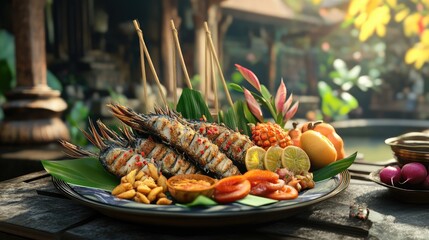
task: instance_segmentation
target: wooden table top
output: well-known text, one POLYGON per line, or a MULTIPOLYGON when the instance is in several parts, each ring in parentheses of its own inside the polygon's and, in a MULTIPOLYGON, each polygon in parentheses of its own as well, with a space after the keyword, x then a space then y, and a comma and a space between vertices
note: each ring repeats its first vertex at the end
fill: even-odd
POLYGON ((52 183, 50 175, 44 171, 40 171, 12 179, 0 182, 0 239, 22 239, 26 238, 39 239, 190 239, 235 239, 239 238, 254 239, 282 239, 286 238, 317 239, 429 239, 429 204, 410 204, 400 202, 392 198, 387 189, 367 180, 365 176, 371 171, 381 167, 376 165, 355 164, 350 167, 352 178, 349 186, 346 190, 334 197, 315 205, 311 208, 291 217, 278 221, 262 224, 209 229, 177 229, 126 222, 108 217, 92 209, 70 200, 61 194, 52 183), (370 212, 368 220, 363 221, 349 216, 350 208, 354 204, 367 206, 370 212))

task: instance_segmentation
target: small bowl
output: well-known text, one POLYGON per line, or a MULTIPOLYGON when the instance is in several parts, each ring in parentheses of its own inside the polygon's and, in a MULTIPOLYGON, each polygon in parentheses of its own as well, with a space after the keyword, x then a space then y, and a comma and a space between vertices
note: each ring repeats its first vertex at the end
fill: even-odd
POLYGON ((394 154, 394 158, 397 160, 400 165, 403 165, 412 162, 419 162, 425 165, 425 166, 429 166, 429 134, 420 132, 410 132, 399 136, 386 139, 385 143, 390 146, 394 154))
POLYGON ((183 203, 187 203, 191 202, 196 198, 201 195, 211 198, 213 194, 216 180, 212 178, 205 175, 199 174, 184 174, 180 175, 177 175, 169 178, 167 182, 168 191, 174 199, 178 202, 183 203), (207 185, 206 187, 203 183, 206 181, 207 185))

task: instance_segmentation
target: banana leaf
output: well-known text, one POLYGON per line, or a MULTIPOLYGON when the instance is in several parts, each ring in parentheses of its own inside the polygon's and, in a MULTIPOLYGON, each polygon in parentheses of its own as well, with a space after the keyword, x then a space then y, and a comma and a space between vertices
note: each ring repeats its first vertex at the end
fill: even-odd
POLYGON ((100 189, 110 191, 119 184, 120 180, 116 177, 106 171, 101 164, 98 159, 92 158, 83 158, 81 159, 59 160, 54 161, 52 160, 41 160, 42 164, 46 171, 55 177, 69 183, 82 186, 100 189))
POLYGON ((212 117, 205 101, 200 92, 186 88, 184 88, 182 93, 177 104, 176 109, 179 112, 187 119, 192 119, 196 120, 202 118, 204 115, 208 122, 213 122, 213 117, 212 117))
POLYGON ((349 156, 343 159, 334 162, 320 169, 313 172, 313 179, 315 182, 324 180, 332 177, 338 174, 347 169, 349 168, 354 161, 357 155, 357 151, 349 156))

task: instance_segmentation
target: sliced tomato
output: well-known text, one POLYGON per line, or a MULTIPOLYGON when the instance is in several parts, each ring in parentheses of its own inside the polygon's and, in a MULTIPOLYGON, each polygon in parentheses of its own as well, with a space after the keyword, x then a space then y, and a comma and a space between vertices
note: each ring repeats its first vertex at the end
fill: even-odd
POLYGON ((298 191, 293 187, 288 185, 284 185, 282 189, 270 193, 266 195, 265 196, 265 197, 277 200, 287 200, 294 199, 298 197, 298 191))
POLYGON ((279 178, 279 175, 276 173, 268 170, 254 169, 253 170, 247 171, 243 176, 247 178, 252 184, 252 185, 257 183, 260 182, 269 182, 276 183, 279 178))
POLYGON ((249 194, 251 187, 250 183, 245 177, 241 176, 232 176, 219 180, 215 187, 214 196, 215 200, 220 203, 228 203, 236 201, 245 197, 249 194))

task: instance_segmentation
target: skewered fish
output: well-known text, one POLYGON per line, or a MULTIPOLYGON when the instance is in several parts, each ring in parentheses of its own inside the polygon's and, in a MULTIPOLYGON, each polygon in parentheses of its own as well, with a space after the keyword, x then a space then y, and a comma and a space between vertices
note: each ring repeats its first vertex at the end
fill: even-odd
POLYGON ((136 136, 127 128, 121 129, 123 137, 107 128, 101 121, 96 121, 100 132, 99 134, 93 125, 90 121, 90 133, 83 131, 88 140, 93 143, 96 147, 100 149, 100 154, 93 153, 66 141, 60 141, 67 151, 67 154, 73 157, 98 157, 104 168, 111 173, 119 177, 126 175, 134 169, 142 169, 147 163, 151 162, 155 164, 163 174, 170 176, 179 174, 200 173, 199 169, 182 155, 178 153, 165 144, 154 141, 151 137, 145 138, 136 136))
POLYGON ((218 146, 186 124, 182 124, 182 119, 174 115, 150 114, 145 115, 136 113, 132 109, 116 104, 109 104, 108 106, 116 117, 135 130, 145 132, 150 132, 174 148, 183 152, 196 163, 199 167, 203 168, 206 172, 211 173, 220 178, 240 174, 239 170, 234 164, 225 154, 221 152, 218 146))
POLYGON ((229 157, 240 170, 245 170, 245 157, 247 149, 255 145, 248 136, 241 133, 233 130, 222 124, 219 124, 202 121, 186 121, 185 119, 181 118, 179 113, 171 111, 170 112, 160 109, 155 109, 156 114, 173 115, 180 119, 182 123, 192 127, 196 131, 206 137, 211 141, 218 146, 221 151, 229 157))

